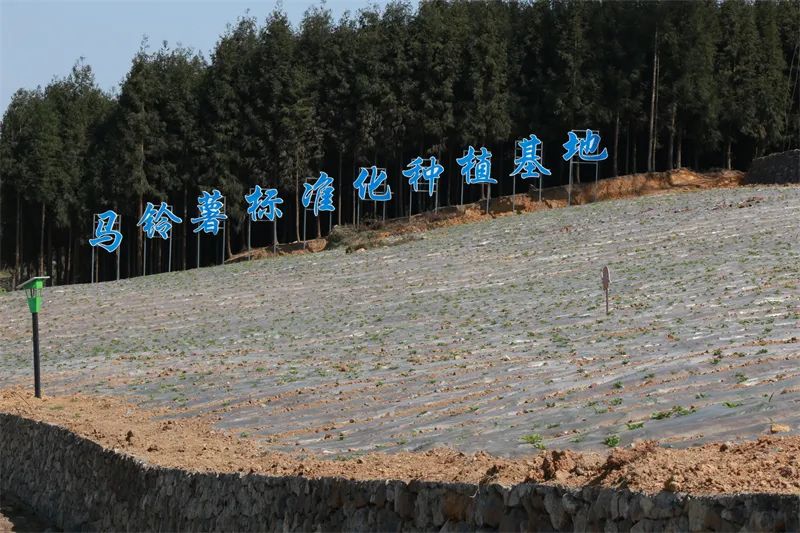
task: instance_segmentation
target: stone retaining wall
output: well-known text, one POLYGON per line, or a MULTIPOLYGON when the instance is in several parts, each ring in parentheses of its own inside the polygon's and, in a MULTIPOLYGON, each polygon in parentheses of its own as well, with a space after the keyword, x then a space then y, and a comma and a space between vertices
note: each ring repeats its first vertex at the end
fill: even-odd
POLYGON ((750 168, 745 177, 745 184, 777 184, 800 183, 800 149, 796 149, 788 151, 773 154, 753 160, 750 168))
POLYGON ((436 530, 444 531, 503 530, 577 531, 734 530, 800 530, 800 497, 761 494, 718 497, 692 497, 664 492, 653 497, 628 491, 587 487, 577 490, 527 483, 511 487, 449 483, 386 481, 353 481, 335 478, 272 477, 256 474, 221 474, 199 473, 154 466, 104 448, 65 429, 0 412, 0 497, 7 490, 31 506, 40 516, 67 530, 168 530, 287 531, 332 530, 365 531, 436 530))

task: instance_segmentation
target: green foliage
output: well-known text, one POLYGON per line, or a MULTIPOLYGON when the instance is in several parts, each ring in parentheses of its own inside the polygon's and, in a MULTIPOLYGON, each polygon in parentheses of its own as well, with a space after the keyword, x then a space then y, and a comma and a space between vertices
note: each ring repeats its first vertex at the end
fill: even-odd
POLYGON ((525 435, 520 439, 525 443, 530 444, 536 448, 542 450, 546 447, 543 441, 543 437, 537 433, 525 435))

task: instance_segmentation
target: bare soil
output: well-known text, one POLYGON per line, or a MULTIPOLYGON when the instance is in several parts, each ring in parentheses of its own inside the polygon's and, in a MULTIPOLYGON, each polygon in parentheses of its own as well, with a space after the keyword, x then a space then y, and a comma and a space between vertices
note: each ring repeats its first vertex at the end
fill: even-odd
POLYGON ((606 454, 552 450, 513 459, 501 458, 482 452, 467 454, 442 447, 424 452, 376 453, 333 460, 303 454, 272 451, 259 440, 212 429, 213 415, 185 416, 180 409, 145 409, 117 398, 82 395, 36 398, 20 387, 0 389, 0 410, 64 427, 107 448, 137 457, 152 464, 202 471, 229 472, 254 472, 272 475, 331 476, 355 479, 417 479, 430 481, 513 484, 526 481, 551 483, 576 487, 587 485, 622 487, 653 493, 664 490, 697 494, 711 494, 744 492, 800 494, 800 436, 765 435, 754 441, 735 443, 714 443, 683 449, 668 449, 653 441, 639 441, 626 448, 618 448, 606 454))

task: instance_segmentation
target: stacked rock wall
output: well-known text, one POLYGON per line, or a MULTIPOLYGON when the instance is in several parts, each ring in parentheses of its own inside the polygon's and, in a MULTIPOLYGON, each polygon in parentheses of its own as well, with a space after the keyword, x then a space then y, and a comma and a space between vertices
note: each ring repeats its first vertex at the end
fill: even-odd
POLYGON ((572 489, 527 483, 511 487, 452 483, 385 481, 354 481, 336 478, 273 477, 256 474, 225 474, 199 473, 144 464, 137 459, 106 449, 63 428, 7 414, 0 414, 0 495, 9 490, 42 517, 67 530, 108 530, 123 531, 166 530, 309 531, 313 530, 376 531, 440 530, 445 531, 499 530, 508 531, 560 531, 751 530, 800 530, 800 496, 750 495, 699 498, 665 492, 653 496, 599 487, 572 489))

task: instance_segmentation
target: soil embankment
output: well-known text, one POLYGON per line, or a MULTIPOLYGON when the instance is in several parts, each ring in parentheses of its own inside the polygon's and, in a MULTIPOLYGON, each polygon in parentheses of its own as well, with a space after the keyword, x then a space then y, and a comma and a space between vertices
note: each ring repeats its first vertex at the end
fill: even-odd
POLYGON ((261 473, 274 476, 339 477, 357 480, 389 479, 510 485, 523 482, 547 482, 570 487, 591 485, 626 488, 647 493, 656 493, 662 490, 700 495, 743 492, 800 494, 800 437, 764 436, 758 440, 740 443, 715 443, 684 449, 665 448, 652 441, 642 441, 629 448, 615 449, 607 455, 566 451, 545 451, 526 457, 510 459, 480 453, 470 455, 447 449, 436 449, 425 452, 374 453, 333 460, 314 456, 274 452, 257 440, 214 430, 209 417, 163 418, 176 413, 165 410, 147 410, 115 398, 75 395, 37 400, 19 388, 0 391, 0 411, 61 426, 106 448, 120 451, 156 465, 200 471, 261 473))

